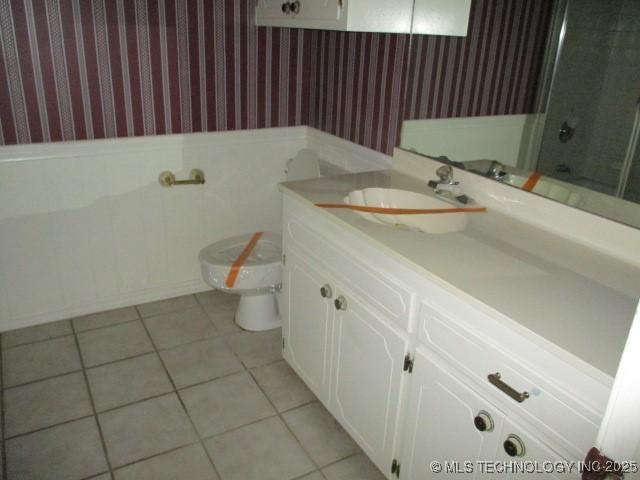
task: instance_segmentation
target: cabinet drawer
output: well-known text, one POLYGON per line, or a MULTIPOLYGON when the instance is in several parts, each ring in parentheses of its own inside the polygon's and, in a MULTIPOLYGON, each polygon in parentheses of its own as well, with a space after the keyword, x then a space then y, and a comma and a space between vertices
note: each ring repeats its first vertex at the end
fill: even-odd
POLYGON ((319 233, 292 217, 285 223, 285 251, 292 247, 318 260, 329 267, 349 288, 365 298, 372 305, 378 309, 406 331, 408 327, 412 296, 411 292, 400 284, 397 280, 384 273, 380 268, 377 272, 368 268, 364 265, 372 262, 359 259, 347 251, 328 241, 319 233))
POLYGON ((518 345, 501 346, 473 331, 450 316, 445 315, 426 303, 421 303, 419 315, 419 340, 450 361, 457 367, 473 378, 480 387, 507 408, 521 416, 546 433, 553 436, 558 443, 567 447, 568 451, 580 458, 593 446, 601 419, 600 415, 561 389, 562 379, 554 378, 544 378, 510 352, 518 351, 518 345), (513 394, 527 392, 529 397, 520 403, 488 380, 488 375, 498 373, 502 376, 500 380, 513 389, 513 394))

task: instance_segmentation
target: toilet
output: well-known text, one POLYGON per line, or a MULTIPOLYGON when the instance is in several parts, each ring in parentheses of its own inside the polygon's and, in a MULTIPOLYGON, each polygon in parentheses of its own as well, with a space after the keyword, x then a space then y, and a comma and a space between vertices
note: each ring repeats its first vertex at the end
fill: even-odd
MULTIPOLYGON (((262 331, 280 327, 281 323, 278 304, 278 299, 282 281, 282 237, 280 233, 272 232, 252 232, 220 240, 202 249, 199 256, 203 278, 209 286, 228 293, 240 295, 240 301, 235 316, 236 324, 247 331, 262 331)), ((303 149, 287 163, 286 176, 287 181, 315 178, 320 177, 320 166, 318 156, 309 149, 303 149)))

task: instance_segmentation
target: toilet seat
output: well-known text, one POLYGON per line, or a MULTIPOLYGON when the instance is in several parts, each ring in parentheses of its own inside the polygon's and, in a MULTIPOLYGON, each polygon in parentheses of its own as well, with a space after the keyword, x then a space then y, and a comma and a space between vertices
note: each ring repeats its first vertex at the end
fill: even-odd
POLYGON ((241 267, 234 285, 231 289, 226 286, 225 281, 233 264, 253 237, 254 233, 240 235, 218 241, 201 250, 199 257, 205 281, 214 288, 239 293, 259 292, 272 289, 281 283, 282 239, 280 234, 272 232, 264 232, 241 267))

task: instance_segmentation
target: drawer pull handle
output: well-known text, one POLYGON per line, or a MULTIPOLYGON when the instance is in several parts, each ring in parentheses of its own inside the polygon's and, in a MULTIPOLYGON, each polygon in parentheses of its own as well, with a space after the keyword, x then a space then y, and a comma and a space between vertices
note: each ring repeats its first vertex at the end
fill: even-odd
POLYGON ((332 290, 329 284, 324 284, 320 289, 320 293, 323 298, 331 298, 332 296, 332 290))
POLYGON ((529 396, 529 392, 519 392, 501 380, 501 374, 498 372, 493 374, 489 374, 488 377, 489 382, 516 401, 520 403, 524 402, 529 396))
POLYGON ((336 310, 346 310, 347 308, 347 304, 346 299, 342 296, 340 296, 334 300, 334 305, 336 310))

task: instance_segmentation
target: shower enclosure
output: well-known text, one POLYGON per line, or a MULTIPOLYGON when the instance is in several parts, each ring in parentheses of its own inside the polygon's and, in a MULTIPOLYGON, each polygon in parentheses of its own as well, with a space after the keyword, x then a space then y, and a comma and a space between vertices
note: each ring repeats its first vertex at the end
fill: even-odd
POLYGON ((640 0, 560 0, 557 20, 550 40, 558 46, 550 72, 552 76, 546 108, 546 117, 538 161, 537 170, 549 176, 640 204, 640 49, 640 0))

